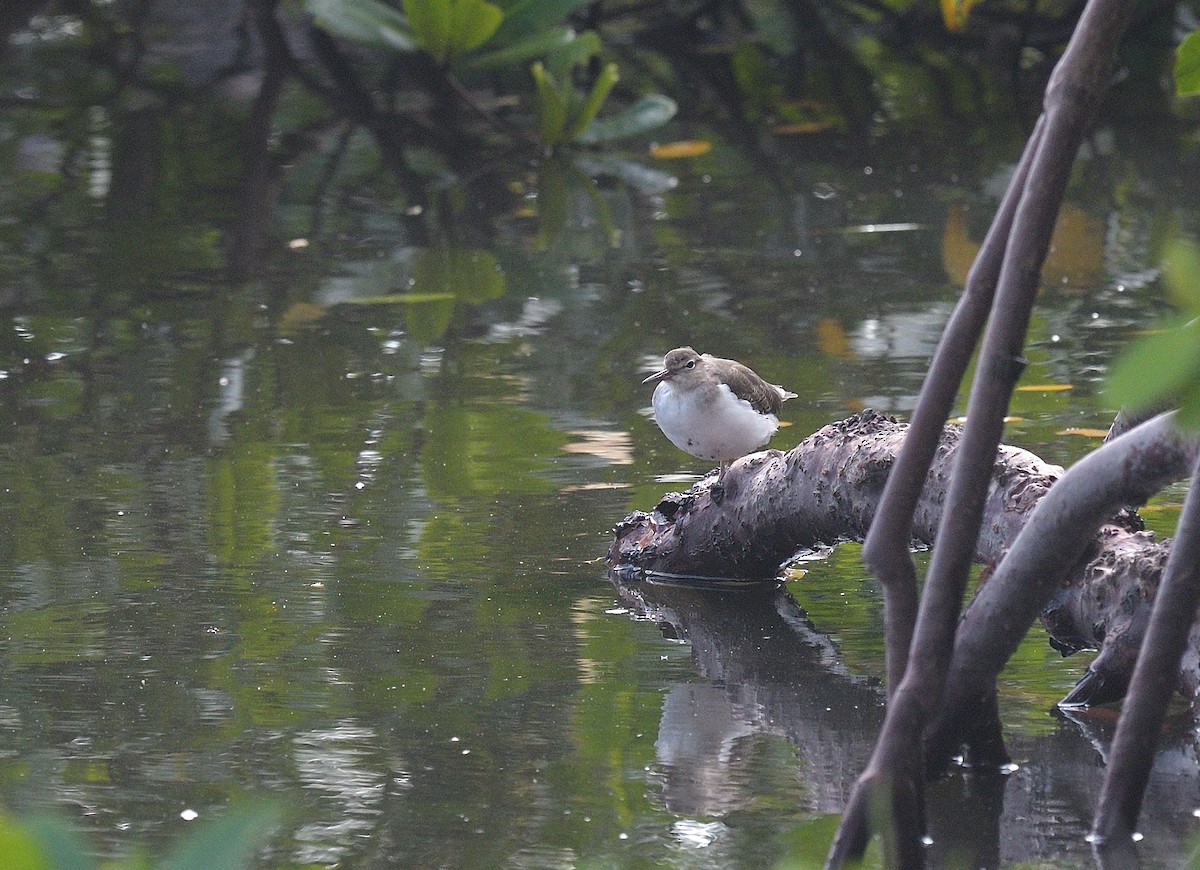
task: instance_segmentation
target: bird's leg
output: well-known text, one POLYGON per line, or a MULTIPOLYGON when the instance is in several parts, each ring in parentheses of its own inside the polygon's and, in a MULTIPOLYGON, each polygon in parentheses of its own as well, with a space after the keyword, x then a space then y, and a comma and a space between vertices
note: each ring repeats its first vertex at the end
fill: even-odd
POLYGON ((723 482, 723 478, 728 468, 728 464, 724 462, 720 462, 717 479, 710 486, 709 492, 710 498, 714 504, 722 504, 725 492, 723 482))

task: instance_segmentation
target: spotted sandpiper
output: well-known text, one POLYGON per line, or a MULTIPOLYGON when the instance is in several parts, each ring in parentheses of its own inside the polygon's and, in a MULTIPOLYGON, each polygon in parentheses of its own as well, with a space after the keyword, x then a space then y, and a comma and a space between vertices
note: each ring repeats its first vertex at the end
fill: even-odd
POLYGON ((719 485, 730 462, 764 447, 779 428, 778 415, 782 402, 797 395, 769 382, 738 361, 699 354, 689 346, 670 350, 664 357, 663 368, 644 379, 643 384, 657 383, 652 400, 657 425, 673 444, 691 455, 720 463, 719 485))

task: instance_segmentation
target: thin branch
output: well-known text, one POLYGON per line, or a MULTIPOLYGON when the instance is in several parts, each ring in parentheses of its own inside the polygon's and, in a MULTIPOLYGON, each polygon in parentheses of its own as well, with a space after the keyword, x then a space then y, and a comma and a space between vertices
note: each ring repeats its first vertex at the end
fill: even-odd
MULTIPOLYGON (((1044 127, 1014 219, 999 278, 995 304, 973 382, 965 428, 920 605, 904 676, 896 690, 874 754, 855 788, 829 854, 828 864, 835 867, 861 857, 869 821, 868 807, 888 800, 877 792, 882 787, 891 794, 891 803, 912 789, 905 777, 925 775, 919 759, 921 730, 940 706, 964 595, 1003 422, 1012 391, 1024 367, 1022 348, 1051 234, 1079 144, 1107 86, 1113 57, 1133 6, 1132 0, 1091 0, 1046 90, 1044 127)), ((920 829, 903 825, 914 818, 911 813, 895 818, 896 855, 920 864, 920 829)))
POLYGON ((995 218, 968 275, 964 291, 944 331, 909 424, 909 434, 887 482, 878 511, 865 540, 862 555, 863 562, 884 587, 888 691, 896 688, 904 674, 917 611, 916 569, 909 549, 913 516, 935 454, 939 438, 957 396, 961 382, 993 304, 995 290, 1016 210, 1028 178, 1029 166, 1040 143, 1044 125, 1040 121, 1028 143, 995 218))

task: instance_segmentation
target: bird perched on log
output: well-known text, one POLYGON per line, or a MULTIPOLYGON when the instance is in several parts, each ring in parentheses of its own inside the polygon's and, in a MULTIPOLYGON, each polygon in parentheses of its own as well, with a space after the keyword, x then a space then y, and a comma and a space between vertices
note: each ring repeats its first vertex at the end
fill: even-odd
POLYGON ((736 361, 698 353, 689 346, 670 350, 664 357, 663 368, 644 379, 643 384, 657 383, 652 400, 657 425, 675 446, 696 457, 720 463, 719 485, 730 462, 764 447, 779 428, 778 413, 784 401, 797 395, 780 386, 769 383, 748 367, 736 361))

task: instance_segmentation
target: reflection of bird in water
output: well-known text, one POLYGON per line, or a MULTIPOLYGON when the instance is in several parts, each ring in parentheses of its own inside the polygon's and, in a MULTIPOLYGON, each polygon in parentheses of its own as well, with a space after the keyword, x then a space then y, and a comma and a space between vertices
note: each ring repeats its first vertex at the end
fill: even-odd
POLYGON ((691 455, 720 463, 719 483, 729 462, 764 447, 779 428, 778 412, 784 400, 797 396, 778 385, 770 384, 749 368, 734 360, 699 354, 690 347, 673 349, 664 357, 663 368, 644 379, 643 384, 657 383, 652 400, 657 425, 673 444, 691 455))

